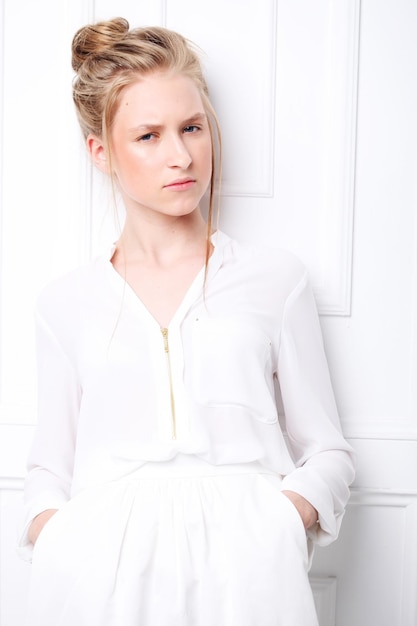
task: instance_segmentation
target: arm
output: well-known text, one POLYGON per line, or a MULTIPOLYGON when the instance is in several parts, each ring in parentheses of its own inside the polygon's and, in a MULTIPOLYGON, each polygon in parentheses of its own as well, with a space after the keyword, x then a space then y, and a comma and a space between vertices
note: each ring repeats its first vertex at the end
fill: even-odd
POLYGON ((313 539, 323 546, 336 538, 350 493, 348 488, 354 477, 353 451, 343 436, 328 369, 317 311, 312 291, 306 275, 287 300, 283 322, 277 370, 285 416, 287 434, 296 469, 284 479, 282 488, 293 501, 313 539), (316 515, 320 524, 314 523, 316 515), (299 500, 295 494, 304 498, 299 500))
POLYGON ((30 559, 33 546, 42 528, 56 510, 62 507, 70 498, 78 411, 81 394, 76 374, 68 356, 43 316, 38 310, 36 314, 36 337, 38 392, 38 420, 28 460, 28 472, 25 483, 24 497, 25 503, 25 517, 18 550, 23 558, 30 559))

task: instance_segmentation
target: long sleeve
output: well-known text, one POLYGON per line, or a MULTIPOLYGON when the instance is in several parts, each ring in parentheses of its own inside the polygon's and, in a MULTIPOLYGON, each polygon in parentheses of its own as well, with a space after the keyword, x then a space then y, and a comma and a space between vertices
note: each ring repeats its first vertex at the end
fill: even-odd
POLYGON ((284 313, 279 354, 278 374, 287 434, 296 469, 284 478, 282 488, 297 492, 308 500, 319 511, 319 523, 315 529, 309 531, 310 538, 320 545, 326 545, 337 537, 349 494, 349 487, 354 477, 354 455, 352 449, 343 437, 326 359, 319 319, 313 294, 306 274, 287 301, 284 313))
POLYGON ((38 310, 36 316, 36 339, 38 382, 38 422, 28 460, 28 472, 25 484, 25 522, 19 545, 21 557, 30 559, 32 547, 28 540, 27 532, 31 521, 38 514, 47 509, 59 509, 70 497, 76 434, 76 425, 78 416, 80 399, 80 390, 73 366, 54 334, 38 310))
POLYGON ((116 272, 110 262, 112 252, 64 276, 47 287, 39 297, 36 310, 38 385, 38 421, 28 461, 28 473, 25 487, 26 521, 19 549, 23 558, 31 556, 26 532, 32 518, 48 508, 59 508, 83 489, 117 479, 149 461, 166 461, 180 454, 195 455, 216 466, 257 461, 268 470, 285 477, 282 488, 299 492, 317 508, 321 517, 314 540, 326 544, 336 537, 353 477, 353 454, 341 431, 322 342, 321 331, 313 297, 302 264, 286 251, 265 251, 240 245, 220 233, 216 239, 203 298, 201 279, 195 281, 169 326, 169 349, 172 380, 169 376, 160 326, 116 272), (279 379, 286 417, 290 456, 277 416, 273 376, 279 379), (170 391, 175 396, 177 439, 172 439, 172 411, 170 391))

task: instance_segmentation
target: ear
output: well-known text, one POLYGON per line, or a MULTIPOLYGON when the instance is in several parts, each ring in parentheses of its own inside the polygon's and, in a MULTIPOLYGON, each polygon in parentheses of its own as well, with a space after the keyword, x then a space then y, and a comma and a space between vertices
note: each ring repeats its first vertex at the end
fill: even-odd
POLYGON ((107 156, 107 152, 103 143, 101 139, 100 139, 94 135, 90 134, 86 140, 87 149, 94 165, 105 174, 109 174, 108 160, 107 156))

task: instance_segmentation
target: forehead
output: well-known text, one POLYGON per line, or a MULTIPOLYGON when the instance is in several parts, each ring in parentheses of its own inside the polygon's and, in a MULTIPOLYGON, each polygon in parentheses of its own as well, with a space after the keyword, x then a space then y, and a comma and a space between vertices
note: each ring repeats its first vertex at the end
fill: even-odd
POLYGON ((160 118, 186 118, 199 112, 204 112, 204 107, 199 89, 191 78, 180 74, 164 73, 159 72, 145 75, 124 88, 121 92, 115 117, 115 122, 138 123, 154 123, 164 121, 160 118))

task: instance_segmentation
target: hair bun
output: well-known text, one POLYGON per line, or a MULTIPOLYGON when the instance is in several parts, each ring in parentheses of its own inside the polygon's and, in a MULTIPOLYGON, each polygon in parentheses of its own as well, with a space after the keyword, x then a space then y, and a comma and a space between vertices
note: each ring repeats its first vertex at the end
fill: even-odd
POLYGON ((124 38, 129 30, 129 22, 125 19, 120 17, 92 25, 85 26, 79 29, 74 36, 72 43, 72 67, 77 73, 87 57, 102 53, 124 38))

